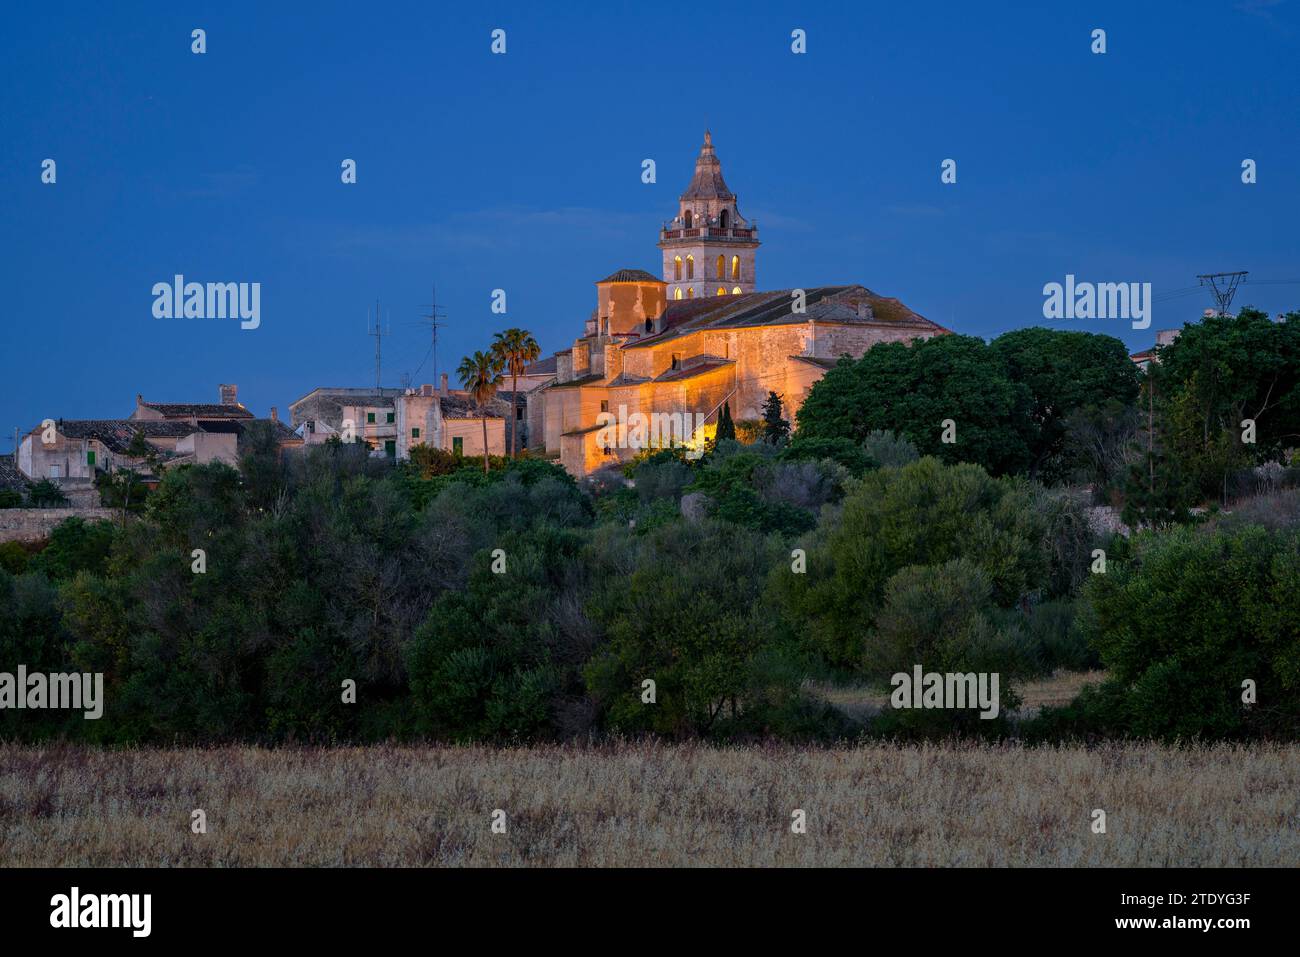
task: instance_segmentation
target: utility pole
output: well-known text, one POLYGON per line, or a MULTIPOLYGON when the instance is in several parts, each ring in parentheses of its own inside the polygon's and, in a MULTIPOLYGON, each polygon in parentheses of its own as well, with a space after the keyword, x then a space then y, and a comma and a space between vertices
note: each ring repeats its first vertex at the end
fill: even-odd
POLYGON ((432 301, 429 306, 430 312, 422 316, 430 326, 431 336, 432 381, 436 386, 439 382, 438 376, 437 349, 438 329, 446 324, 439 320, 446 319, 445 315, 439 312, 436 296, 436 284, 431 287, 432 293, 432 301))
POLYGON ((1202 286, 1208 285, 1218 306, 1218 315, 1222 316, 1227 315, 1234 295, 1237 288, 1247 275, 1248 271, 1237 271, 1235 272, 1224 272, 1209 274, 1201 274, 1196 277, 1202 286))
POLYGON ((391 327, 388 333, 383 332, 381 328, 380 315, 380 306, 378 298, 376 301, 376 314, 374 331, 368 334, 375 338, 376 345, 375 360, 376 382, 376 390, 381 389, 381 338, 391 333, 391 327))

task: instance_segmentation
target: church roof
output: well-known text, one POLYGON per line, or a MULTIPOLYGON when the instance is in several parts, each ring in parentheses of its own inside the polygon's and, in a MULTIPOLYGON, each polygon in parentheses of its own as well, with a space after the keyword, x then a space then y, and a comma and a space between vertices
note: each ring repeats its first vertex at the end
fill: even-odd
POLYGON ((881 296, 859 285, 808 288, 804 290, 806 312, 793 314, 791 307, 793 289, 670 301, 661 318, 661 332, 622 346, 627 349, 650 347, 699 331, 773 325, 801 324, 809 321, 851 325, 903 326, 921 334, 943 333, 949 331, 914 312, 896 299, 881 296))
POLYGON ((680 196, 681 200, 698 199, 715 199, 734 200, 735 196, 728 188, 722 176, 720 162, 714 152, 710 132, 706 130, 704 142, 696 162, 695 173, 685 192, 680 196))
POLYGON ((599 283, 618 282, 653 282, 663 284, 663 280, 647 271, 638 269, 621 269, 599 281, 599 283))

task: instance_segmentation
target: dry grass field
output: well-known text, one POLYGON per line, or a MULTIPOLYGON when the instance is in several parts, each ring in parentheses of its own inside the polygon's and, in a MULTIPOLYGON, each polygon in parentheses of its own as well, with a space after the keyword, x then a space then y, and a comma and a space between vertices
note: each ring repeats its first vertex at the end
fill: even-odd
POLYGON ((353 865, 433 866, 952 865, 1290 865, 1300 864, 1300 746, 1218 747, 1176 750, 1152 745, 1070 749, 992 747, 733 748, 630 744, 596 748, 556 747, 510 750, 463 747, 387 747, 323 749, 100 750, 81 747, 0 747, 0 866, 170 866, 353 865), (191 810, 206 811, 208 833, 191 833, 191 810), (1092 809, 1107 811, 1107 833, 1091 833, 1092 809), (791 812, 806 811, 807 833, 791 833, 791 812), (506 811, 507 833, 491 833, 491 814, 506 811))

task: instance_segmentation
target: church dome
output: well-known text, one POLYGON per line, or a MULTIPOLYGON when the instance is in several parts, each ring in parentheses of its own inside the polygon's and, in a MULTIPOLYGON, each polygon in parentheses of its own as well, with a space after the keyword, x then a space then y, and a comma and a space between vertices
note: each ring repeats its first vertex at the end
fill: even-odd
POLYGON ((663 280, 647 271, 638 269, 621 269, 599 281, 599 283, 622 282, 651 282, 663 284, 663 280))

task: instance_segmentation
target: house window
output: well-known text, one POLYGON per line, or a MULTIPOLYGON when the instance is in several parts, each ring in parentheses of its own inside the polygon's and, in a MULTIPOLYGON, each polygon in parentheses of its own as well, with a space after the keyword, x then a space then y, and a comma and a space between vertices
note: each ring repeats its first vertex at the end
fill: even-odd
POLYGON ((516 406, 516 421, 523 419, 524 408, 521 406, 516 406))
POLYGON ((371 424, 375 423, 376 419, 375 413, 371 412, 367 414, 367 423, 371 424))
POLYGON ((93 468, 96 463, 96 452, 93 450, 87 450, 87 465, 93 468))
POLYGON ((391 413, 387 413, 386 422, 392 424, 395 420, 395 413, 389 412, 391 413))
POLYGON ((676 370, 680 368, 681 358, 680 354, 673 353, 671 357, 671 369, 676 370))
POLYGON ((420 438, 420 428, 412 428, 411 432, 413 440, 420 438))
POLYGON ((609 410, 609 405, 608 400, 600 400, 600 413, 607 413, 609 410))
POLYGON ((390 457, 395 457, 396 453, 396 444, 395 440, 387 440, 384 444, 385 453, 390 457))
POLYGON ((463 455, 463 437, 453 437, 452 446, 453 453, 457 455, 463 455))

